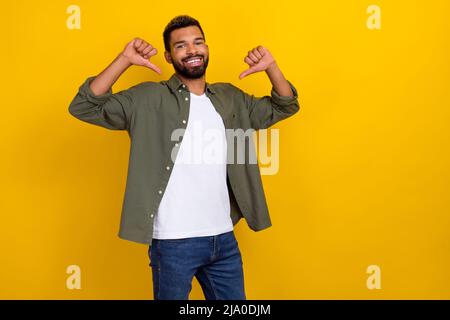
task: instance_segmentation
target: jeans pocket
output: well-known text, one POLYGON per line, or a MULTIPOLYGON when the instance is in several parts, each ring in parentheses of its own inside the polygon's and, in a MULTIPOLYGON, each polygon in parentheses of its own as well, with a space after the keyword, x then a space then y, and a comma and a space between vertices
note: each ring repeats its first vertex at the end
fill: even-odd
POLYGON ((152 261, 153 261, 152 257, 152 253, 154 245, 152 243, 149 247, 148 251, 149 261, 149 266, 151 267, 153 266, 152 261))
POLYGON ((150 246, 148 251, 149 261, 149 266, 153 267, 157 265, 158 261, 157 262, 158 256, 158 251, 159 243, 153 240, 150 246))

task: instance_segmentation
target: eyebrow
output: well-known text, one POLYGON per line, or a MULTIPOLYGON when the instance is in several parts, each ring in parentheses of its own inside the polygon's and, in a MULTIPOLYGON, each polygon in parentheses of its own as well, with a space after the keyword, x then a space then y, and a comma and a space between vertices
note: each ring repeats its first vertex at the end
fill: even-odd
MULTIPOLYGON (((181 41, 174 42, 173 44, 175 47, 175 45, 180 43, 184 43, 186 42, 185 40, 181 40, 181 41)), ((202 37, 198 37, 194 39, 194 41, 199 40, 204 40, 204 38, 202 37)))

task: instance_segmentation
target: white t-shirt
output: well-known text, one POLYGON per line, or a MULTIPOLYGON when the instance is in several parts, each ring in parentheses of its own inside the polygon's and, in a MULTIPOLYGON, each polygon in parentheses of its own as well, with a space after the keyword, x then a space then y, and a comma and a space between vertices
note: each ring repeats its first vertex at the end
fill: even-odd
POLYGON ((227 147, 224 123, 205 93, 199 96, 190 92, 190 106, 188 122, 166 189, 164 193, 154 221, 153 238, 160 239, 172 239, 214 235, 234 230, 230 214, 230 203, 227 185, 227 173, 226 169, 227 147))

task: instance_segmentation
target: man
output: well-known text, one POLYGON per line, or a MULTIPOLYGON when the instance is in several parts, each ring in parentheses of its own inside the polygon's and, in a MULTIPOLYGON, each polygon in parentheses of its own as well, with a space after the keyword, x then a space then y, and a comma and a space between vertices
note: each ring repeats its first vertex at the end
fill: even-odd
POLYGON ((123 72, 132 65, 145 66, 160 74, 162 70, 148 59, 157 54, 157 49, 142 39, 134 38, 110 65, 96 77, 87 77, 69 107, 70 114, 83 121, 114 130, 127 130, 131 140, 130 159, 119 234, 120 238, 149 245, 149 258, 152 269, 154 299, 188 299, 194 275, 201 285, 206 299, 246 299, 242 257, 232 228, 243 216, 251 229, 257 231, 269 228, 271 224, 257 163, 229 161, 228 155, 237 150, 233 139, 229 138, 229 131, 264 129, 296 113, 299 109, 297 90, 286 80, 268 49, 261 46, 251 49, 244 60, 250 67, 239 75, 240 79, 252 73, 265 71, 273 87, 271 96, 255 97, 228 83, 207 83, 205 75, 209 60, 209 51, 202 28, 196 19, 182 14, 171 20, 163 32, 166 62, 173 65, 175 72, 169 80, 157 82, 147 81, 113 94, 111 88, 123 72), (216 161, 206 161, 205 156, 212 146, 216 161), (204 140, 206 136, 215 137, 211 146, 204 140))

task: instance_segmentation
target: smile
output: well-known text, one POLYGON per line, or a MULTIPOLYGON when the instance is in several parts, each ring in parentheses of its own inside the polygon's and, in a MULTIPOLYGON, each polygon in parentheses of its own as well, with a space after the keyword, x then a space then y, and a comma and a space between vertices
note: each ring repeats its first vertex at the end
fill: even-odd
POLYGON ((203 59, 202 58, 194 57, 196 58, 192 58, 185 61, 186 64, 190 66, 198 66, 202 64, 203 59))

